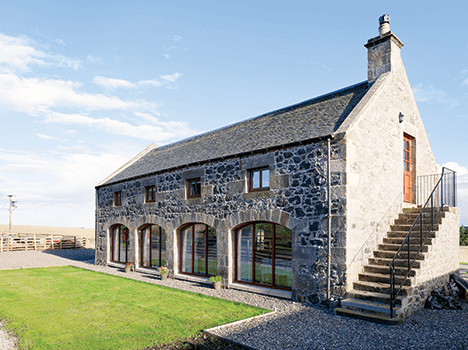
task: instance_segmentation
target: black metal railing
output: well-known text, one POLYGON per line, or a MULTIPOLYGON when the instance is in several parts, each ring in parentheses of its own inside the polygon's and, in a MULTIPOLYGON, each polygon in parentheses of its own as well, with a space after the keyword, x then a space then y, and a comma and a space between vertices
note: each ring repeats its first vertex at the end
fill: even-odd
POLYGON ((394 317, 394 309, 396 297, 400 294, 404 284, 410 275, 415 262, 421 253, 429 235, 433 230, 441 213, 445 207, 456 207, 456 172, 444 167, 441 174, 424 176, 418 177, 417 184, 417 195, 418 205, 422 206, 422 209, 402 244, 389 266, 390 270, 390 317, 394 317), (407 262, 398 268, 407 269, 406 275, 402 277, 399 286, 396 286, 395 277, 395 262, 403 255, 407 255, 405 262, 407 262), (424 197, 425 203, 423 207, 419 201, 423 201, 424 197), (416 249, 411 250, 411 246, 416 247, 416 249), (426 189, 431 188, 430 192, 426 189))

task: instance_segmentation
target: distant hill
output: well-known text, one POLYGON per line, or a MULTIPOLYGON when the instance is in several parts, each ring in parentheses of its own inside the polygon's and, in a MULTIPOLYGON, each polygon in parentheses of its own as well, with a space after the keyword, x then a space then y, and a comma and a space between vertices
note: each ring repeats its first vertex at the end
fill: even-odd
MULTIPOLYGON (((12 233, 18 233, 27 234, 25 233, 34 234, 52 234, 69 235, 73 236, 90 238, 94 240, 95 236, 95 230, 93 229, 78 228, 60 227, 39 226, 25 225, 12 225, 12 233)), ((9 233, 9 225, 0 225, 0 233, 9 233)))

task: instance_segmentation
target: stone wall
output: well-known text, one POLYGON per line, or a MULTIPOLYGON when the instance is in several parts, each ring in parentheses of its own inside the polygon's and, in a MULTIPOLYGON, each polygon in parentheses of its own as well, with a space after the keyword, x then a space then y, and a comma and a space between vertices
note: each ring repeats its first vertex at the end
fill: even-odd
POLYGON ((429 246, 428 252, 425 253, 425 260, 421 262, 421 268, 416 270, 416 276, 412 278, 412 283, 414 287, 402 306, 401 316, 405 318, 410 315, 423 308, 426 300, 432 291, 440 287, 449 282, 450 275, 459 269, 459 220, 460 210, 457 208, 450 208, 444 213, 444 217, 438 231, 435 232, 436 236, 432 240, 432 245, 429 246))
MULTIPOLYGON (((413 137, 415 141, 413 156, 416 176, 438 173, 436 163, 402 62, 398 53, 392 56, 391 71, 381 75, 371 86, 369 90, 337 132, 345 132, 346 147, 347 201, 347 266, 353 265, 353 271, 348 277, 348 288, 351 288, 361 268, 371 254, 359 254, 365 243, 377 233, 377 244, 381 240, 398 214, 397 211, 390 210, 399 197, 403 204, 402 192, 403 188, 403 137, 405 133, 413 137), (404 115, 402 123, 399 119, 400 113, 404 115), (389 211, 393 216, 388 217, 389 211)), ((416 190, 414 181, 414 196, 412 206, 416 203, 416 190)))
MULTIPOLYGON (((167 267, 177 275, 179 258, 177 230, 186 223, 205 223, 217 230, 218 272, 227 284, 233 282, 233 248, 232 235, 235 228, 252 221, 266 221, 278 223, 292 230, 293 270, 292 293, 294 299, 313 303, 322 301, 326 294, 327 249, 328 240, 327 157, 327 141, 278 150, 243 158, 233 158, 189 168, 173 171, 103 187, 97 189, 96 231, 96 264, 106 265, 110 259, 109 228, 115 224, 122 224, 130 228, 131 262, 138 262, 136 236, 138 228, 145 224, 157 224, 166 230, 167 267), (247 170, 265 166, 270 168, 270 190, 261 192, 247 192, 247 170), (185 179, 201 177, 201 198, 187 199, 185 179), (156 185, 156 203, 144 203, 145 187, 156 185), (113 193, 122 190, 122 207, 113 206, 113 193)), ((343 196, 346 192, 344 184, 345 174, 342 144, 334 140, 332 144, 332 210, 334 214, 332 221, 333 244, 332 269, 332 284, 334 293, 345 294, 345 257, 344 250, 346 202, 343 196)))

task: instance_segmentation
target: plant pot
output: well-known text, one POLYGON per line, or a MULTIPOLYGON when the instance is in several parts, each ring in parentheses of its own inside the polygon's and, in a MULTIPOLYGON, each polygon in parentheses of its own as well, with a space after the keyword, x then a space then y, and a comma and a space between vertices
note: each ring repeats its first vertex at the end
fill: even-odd
POLYGON ((132 267, 131 265, 126 265, 125 268, 125 273, 129 273, 131 271, 132 267))
POLYGON ((168 274, 160 274, 161 278, 161 280, 166 280, 168 276, 168 274))
POLYGON ((215 281, 217 282, 212 282, 215 290, 220 290, 221 288, 221 281, 215 281))

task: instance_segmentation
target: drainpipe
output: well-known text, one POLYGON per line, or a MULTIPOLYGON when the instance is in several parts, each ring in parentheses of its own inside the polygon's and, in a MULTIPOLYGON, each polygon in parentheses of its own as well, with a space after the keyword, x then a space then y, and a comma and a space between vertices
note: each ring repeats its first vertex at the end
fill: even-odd
POLYGON ((330 152, 331 144, 331 139, 334 139, 334 135, 331 135, 327 140, 327 169, 328 201, 328 243, 327 266, 327 303, 330 304, 331 284, 331 241, 332 237, 331 232, 331 221, 332 217, 331 206, 331 172, 330 168, 331 158, 331 150, 330 152))

